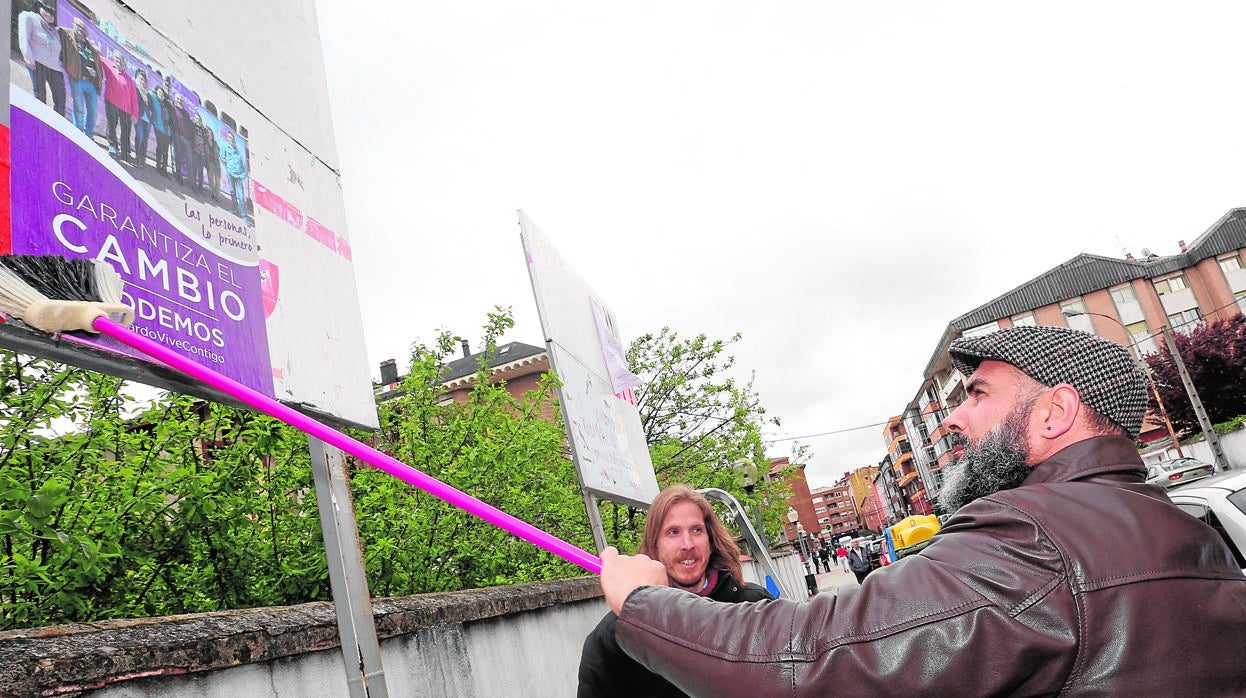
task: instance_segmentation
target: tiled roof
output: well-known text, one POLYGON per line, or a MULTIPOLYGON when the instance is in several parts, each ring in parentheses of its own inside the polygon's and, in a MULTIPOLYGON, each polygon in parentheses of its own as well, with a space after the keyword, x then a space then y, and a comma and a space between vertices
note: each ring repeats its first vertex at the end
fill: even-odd
MULTIPOLYGON (((517 342, 497 346, 496 353, 488 358, 487 366, 491 368, 545 352, 545 349, 517 342)), ((448 382, 476 373, 480 366, 479 361, 481 354, 477 353, 452 361, 445 366, 442 378, 443 382, 448 382)))
POLYGON ((1169 256, 1153 256, 1143 260, 1118 259, 1089 254, 1080 254, 982 305, 952 320, 940 339, 923 375, 928 377, 943 360, 949 342, 964 331, 987 323, 1137 279, 1160 277, 1193 266, 1205 259, 1246 247, 1246 208, 1236 208, 1229 211, 1190 244, 1185 252, 1169 256))
MULTIPOLYGON (((487 367, 494 368, 539 355, 545 353, 546 349, 516 342, 498 346, 495 353, 488 358, 487 367)), ((442 372, 442 383, 446 384, 475 374, 479 368, 479 360, 483 353, 476 353, 451 361, 444 366, 442 372)), ((404 393, 400 387, 406 376, 399 376, 395 383, 380 386, 374 390, 375 397, 384 400, 396 397, 404 393)))
POLYGON ((1081 254, 1027 282, 953 320, 951 324, 957 329, 963 331, 989 322, 1137 279, 1155 278, 1193 266, 1199 262, 1226 252, 1246 247, 1246 209, 1238 208, 1230 211, 1179 254, 1133 261, 1088 254, 1081 254))

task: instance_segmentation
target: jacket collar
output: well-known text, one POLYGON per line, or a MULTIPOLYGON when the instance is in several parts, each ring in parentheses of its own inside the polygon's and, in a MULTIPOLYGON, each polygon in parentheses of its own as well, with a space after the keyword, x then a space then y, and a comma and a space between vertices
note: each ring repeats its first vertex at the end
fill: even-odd
POLYGON ((1123 436, 1097 436, 1080 441, 1064 448, 1033 468, 1021 485, 1075 481, 1092 476, 1128 482, 1143 482, 1145 475, 1145 468, 1133 441, 1123 436))

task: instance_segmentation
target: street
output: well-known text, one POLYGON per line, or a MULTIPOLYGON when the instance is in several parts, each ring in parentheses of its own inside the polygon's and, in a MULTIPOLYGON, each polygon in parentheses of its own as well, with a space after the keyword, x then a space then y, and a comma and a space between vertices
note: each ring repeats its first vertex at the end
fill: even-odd
POLYGON ((819 593, 823 594, 827 593, 836 594, 840 589, 855 588, 859 587, 854 574, 850 572, 837 569, 827 573, 820 573, 816 575, 819 593))

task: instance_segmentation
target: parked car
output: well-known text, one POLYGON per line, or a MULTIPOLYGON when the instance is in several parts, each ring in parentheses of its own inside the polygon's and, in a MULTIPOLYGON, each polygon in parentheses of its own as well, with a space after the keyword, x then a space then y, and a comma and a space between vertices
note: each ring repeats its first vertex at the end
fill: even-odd
POLYGON ((883 541, 879 538, 872 538, 863 541, 862 547, 867 551, 867 555, 870 561, 872 568, 876 569, 888 563, 882 562, 882 555, 884 547, 883 541))
POLYGON ((1246 472, 1235 471, 1204 478, 1195 483, 1174 488, 1168 492, 1169 498, 1181 509, 1206 523, 1218 532, 1232 550, 1238 565, 1246 572, 1246 472))
POLYGON ((1146 483, 1158 485, 1167 489, 1195 481, 1209 476, 1215 473, 1214 466, 1194 458, 1182 457, 1148 466, 1146 483))

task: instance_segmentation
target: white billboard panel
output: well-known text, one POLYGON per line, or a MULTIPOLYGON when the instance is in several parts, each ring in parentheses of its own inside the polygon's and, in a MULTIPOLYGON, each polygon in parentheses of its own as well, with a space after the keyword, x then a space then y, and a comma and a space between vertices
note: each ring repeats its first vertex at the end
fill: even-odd
MULTIPOLYGON (((126 300, 136 311, 135 331, 265 395, 361 426, 377 426, 327 95, 314 0, 168 2, 164 0, 50 0, 44 6, 15 7, 23 61, 9 61, 12 224, 0 227, 0 252, 96 258, 112 264, 126 281, 126 300)), ((119 375, 142 358, 109 338, 65 337, 89 352, 113 352, 119 375)))
POLYGON ((559 255, 521 210, 518 218, 529 271, 551 363, 563 384, 559 391, 559 399, 581 485, 596 496, 647 508, 659 491, 637 409, 623 397, 634 385, 621 361, 621 348, 613 315, 575 271, 559 255))

